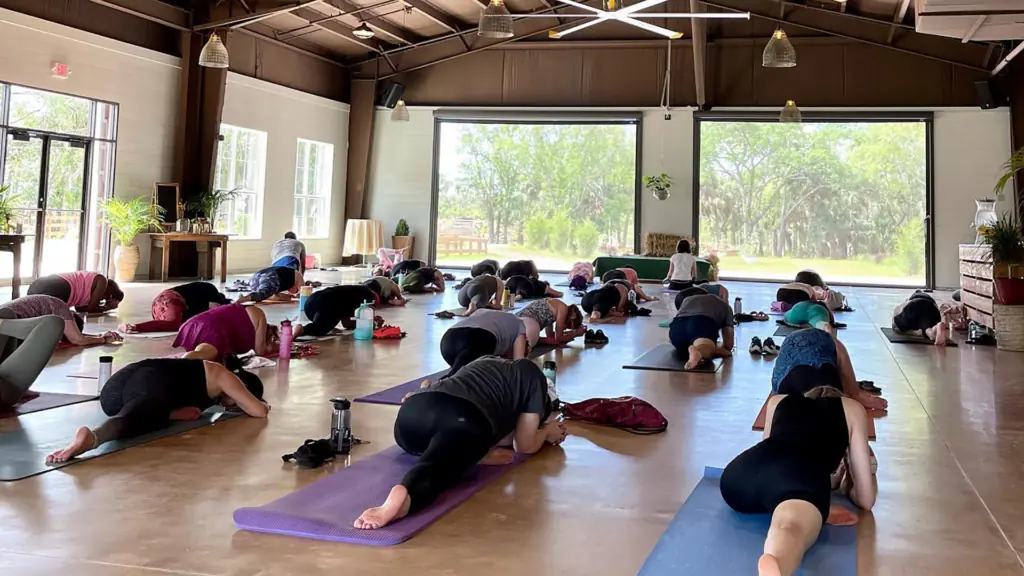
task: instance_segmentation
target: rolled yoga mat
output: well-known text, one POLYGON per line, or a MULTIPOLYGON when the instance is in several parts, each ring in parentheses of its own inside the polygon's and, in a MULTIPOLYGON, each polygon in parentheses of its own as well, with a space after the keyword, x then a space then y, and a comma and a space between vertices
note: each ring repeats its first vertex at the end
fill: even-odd
POLYGON ((628 369, 666 371, 698 373, 715 373, 722 366, 723 358, 716 358, 702 363, 692 370, 685 369, 686 358, 682 358, 671 344, 662 344, 649 350, 622 368, 628 369))
POLYGON ((22 399, 11 408, 0 410, 0 419, 18 417, 22 415, 95 400, 99 397, 95 395, 87 395, 41 392, 30 391, 26 392, 22 399))
MULTIPOLYGON (((638 576, 701 575, 728 576, 746 576, 757 573, 757 562, 763 551, 764 543, 770 524, 770 514, 744 515, 731 510, 721 496, 719 482, 723 470, 707 467, 704 476, 684 503, 641 568, 638 576)), ((857 576, 857 526, 840 527, 826 525, 822 529, 817 541, 805 555, 797 576, 857 576)), ((852 508, 846 500, 833 495, 833 502, 852 508)))
MULTIPOLYGON (((419 377, 399 385, 362 397, 356 398, 355 402, 392 405, 401 405, 406 394, 418 390, 424 380, 429 380, 434 384, 450 370, 445 369, 428 375, 419 377)), ((535 346, 529 353, 530 359, 545 355, 554 350, 554 346, 543 344, 535 346)))
POLYGON ((19 417, 17 428, 0 433, 0 481, 13 481, 44 473, 125 449, 199 428, 238 416, 239 413, 225 412, 219 407, 210 408, 196 420, 172 422, 167 428, 135 437, 107 443, 72 460, 58 464, 45 464, 46 455, 68 446, 81 426, 96 427, 107 418, 98 402, 87 402, 19 417))
POLYGON ((263 506, 242 508, 235 511, 233 516, 236 527, 243 530, 373 546, 390 546, 406 541, 468 499, 475 493, 523 459, 518 457, 510 466, 476 466, 467 473, 457 485, 439 495, 437 499, 425 509, 377 530, 358 530, 352 524, 366 509, 381 505, 393 487, 417 461, 417 457, 407 454, 396 445, 363 459, 299 490, 263 506))
MULTIPOLYGON (((891 328, 887 327, 880 327, 881 331, 891 343, 904 343, 919 344, 934 345, 934 341, 924 336, 901 333, 897 332, 891 328)), ((947 342, 947 347, 958 347, 957 343, 950 338, 947 342)))
MULTIPOLYGON (((767 409, 768 402, 773 395, 769 395, 762 406, 752 426, 752 430, 759 431, 763 431, 766 425, 767 409)), ((873 412, 869 411, 868 414, 868 434, 869 440, 876 440, 876 436, 873 412)))

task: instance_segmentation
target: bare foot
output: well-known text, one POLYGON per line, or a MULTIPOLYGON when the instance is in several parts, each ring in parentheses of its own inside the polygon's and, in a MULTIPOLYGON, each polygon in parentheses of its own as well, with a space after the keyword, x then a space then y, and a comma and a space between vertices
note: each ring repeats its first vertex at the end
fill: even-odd
POLYGON ((848 526, 855 525, 859 519, 858 515, 854 511, 839 505, 831 505, 826 523, 830 525, 839 526, 848 526))
POLYGON ((367 509, 354 523, 354 528, 368 530, 378 529, 397 519, 403 518, 408 512, 411 503, 406 487, 397 485, 392 488, 384 504, 378 507, 367 509))
POLYGON ((782 574, 781 569, 775 556, 768 554, 763 554, 758 561, 758 576, 781 576, 782 574))
POLYGON ((944 347, 947 345, 949 338, 949 326, 944 322, 942 322, 936 326, 935 336, 934 341, 935 339, 934 345, 940 347, 944 347))
POLYGON ((126 323, 118 325, 118 330, 121 332, 131 334, 136 333, 136 329, 134 325, 126 323))
POLYGON ((55 452, 46 457, 46 463, 60 463, 65 462, 82 454, 83 453, 96 447, 96 438, 92 431, 87 427, 80 427, 76 433, 74 441, 64 449, 55 452))
POLYGON ((513 451, 502 448, 493 448, 479 463, 483 465, 494 466, 499 466, 511 464, 515 455, 513 451))
POLYGON ((695 368, 699 365, 702 360, 702 357, 700 353, 695 347, 691 346, 688 351, 689 353, 689 358, 687 362, 683 367, 687 370, 691 370, 695 368))

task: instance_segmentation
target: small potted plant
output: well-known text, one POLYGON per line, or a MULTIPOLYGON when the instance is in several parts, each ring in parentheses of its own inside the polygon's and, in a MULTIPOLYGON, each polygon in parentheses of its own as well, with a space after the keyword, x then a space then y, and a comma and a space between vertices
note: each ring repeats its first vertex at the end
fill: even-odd
POLYGON ((643 181, 645 188, 653 193, 654 197, 660 200, 666 200, 670 195, 670 190, 672 183, 672 178, 667 174, 663 173, 656 176, 644 176, 643 181))
POLYGON ((133 241, 137 235, 154 227, 159 228, 163 220, 164 209, 158 205, 152 204, 149 198, 139 196, 126 201, 118 198, 110 198, 99 202, 103 221, 109 228, 112 236, 118 243, 114 256, 115 272, 115 279, 120 282, 129 282, 134 280, 140 257, 140 249, 133 241))
POLYGON ((187 204, 188 210, 196 220, 199 228, 192 231, 196 233, 209 233, 216 230, 216 221, 221 205, 225 202, 235 197, 238 189, 228 190, 219 190, 215 189, 201 191, 192 198, 187 204))
POLYGON ((392 237, 392 247, 397 250, 405 250, 404 255, 405 258, 412 258, 413 254, 414 236, 410 235, 410 229, 405 219, 400 219, 396 227, 395 233, 392 237))

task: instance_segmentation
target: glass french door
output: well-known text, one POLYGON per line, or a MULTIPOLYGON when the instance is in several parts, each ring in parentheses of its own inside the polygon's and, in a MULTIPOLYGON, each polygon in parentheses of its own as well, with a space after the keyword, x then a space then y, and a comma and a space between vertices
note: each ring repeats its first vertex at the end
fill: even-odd
MULTIPOLYGON (((6 160, 4 168, 4 182, 11 187, 10 194, 15 216, 12 226, 26 236, 23 248, 21 277, 25 279, 83 268, 84 258, 83 237, 87 204, 86 185, 88 181, 90 140, 13 129, 8 132, 6 143, 6 160)), ((5 271, 0 267, 0 275, 6 276, 5 271)))

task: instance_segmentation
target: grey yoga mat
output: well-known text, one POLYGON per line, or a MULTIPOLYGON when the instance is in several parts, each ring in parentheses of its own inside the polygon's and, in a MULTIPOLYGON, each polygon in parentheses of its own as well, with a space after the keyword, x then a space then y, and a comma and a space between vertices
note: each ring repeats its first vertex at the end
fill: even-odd
POLYGON ((65 406, 96 400, 98 397, 94 395, 86 395, 28 391, 21 401, 12 407, 5 410, 0 410, 0 419, 9 418, 14 418, 28 414, 65 406))
MULTIPOLYGON (((881 327, 881 331, 891 343, 906 343, 919 344, 934 345, 934 341, 928 338, 923 336, 901 333, 897 332, 891 328, 887 327, 881 327)), ((949 338, 947 342, 947 347, 958 347, 957 343, 949 338)))
POLYGON ((61 464, 46 464, 45 459, 48 454, 65 447, 70 443, 81 426, 96 427, 107 418, 98 402, 86 402, 27 415, 18 418, 18 428, 0 433, 0 481, 18 480, 57 469, 131 447, 192 430, 238 416, 238 413, 225 412, 219 407, 209 409, 196 420, 175 422, 160 430, 132 438, 110 442, 77 458, 61 464))
POLYGON ((377 530, 360 530, 353 527, 353 523, 365 509, 383 504, 392 486, 398 484, 417 458, 394 446, 370 456, 264 506, 241 508, 234 512, 233 519, 238 529, 306 538, 375 546, 389 546, 404 542, 471 497, 475 493, 523 459, 518 457, 512 464, 504 466, 475 466, 455 486, 439 495, 426 509, 377 530))
MULTIPOLYGON (((704 476, 679 510, 639 572, 639 576, 698 575, 731 576, 744 576, 756 573, 757 562, 763 551, 764 542, 770 523, 770 514, 748 515, 740 514, 730 509, 721 496, 719 482, 723 470, 709 467, 705 469, 704 476)), ((857 526, 840 527, 825 525, 816 542, 806 554, 800 569, 795 574, 802 576, 857 576, 857 526)), ((834 503, 843 503, 844 499, 833 497, 834 503)))
POLYGON ((715 358, 702 364, 691 370, 685 369, 686 358, 681 358, 671 344, 662 344, 649 350, 622 368, 629 369, 663 371, 699 373, 716 373, 724 361, 720 358, 715 358))

